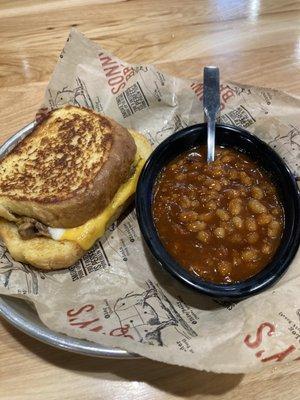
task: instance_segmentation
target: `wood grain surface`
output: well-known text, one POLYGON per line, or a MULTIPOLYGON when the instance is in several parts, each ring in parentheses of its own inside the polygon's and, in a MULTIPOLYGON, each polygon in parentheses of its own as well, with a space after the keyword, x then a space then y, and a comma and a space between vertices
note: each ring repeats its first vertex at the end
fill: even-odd
MULTIPOLYGON (((24 0, 0 0, 0 142, 32 120, 43 97, 43 93, 68 34, 70 27, 75 26, 88 37, 125 60, 132 62, 153 63, 163 70, 181 77, 201 77, 203 65, 218 64, 224 79, 282 89, 300 96, 300 1, 220 0, 146 0, 142 1, 94 0, 54 0, 46 1, 24 0)), ((233 375, 206 373, 159 363, 144 359, 123 361, 96 359, 71 354, 51 348, 28 337, 12 328, 5 321, 0 321, 0 400, 79 399, 197 399, 298 400, 300 396, 300 363, 266 370, 260 373, 244 375, 233 375)))

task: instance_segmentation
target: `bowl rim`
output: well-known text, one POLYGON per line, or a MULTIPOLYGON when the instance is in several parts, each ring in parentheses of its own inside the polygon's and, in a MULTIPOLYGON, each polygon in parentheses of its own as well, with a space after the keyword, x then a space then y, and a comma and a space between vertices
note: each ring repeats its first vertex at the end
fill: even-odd
MULTIPOLYGON (((196 131, 202 132, 206 127, 206 123, 189 126, 180 130, 168 137, 157 146, 147 161, 143 169, 138 182, 136 193, 136 207, 137 219, 145 242, 156 260, 160 266, 178 280, 190 288, 196 291, 214 298, 223 298, 229 300, 233 300, 251 296, 260 292, 266 289, 272 285, 286 272, 298 249, 300 241, 300 221, 293 220, 292 228, 289 234, 288 242, 279 246, 278 250, 283 248, 284 252, 284 257, 277 258, 266 265, 262 271, 247 280, 231 284, 216 284, 211 282, 205 281, 198 277, 194 276, 185 269, 174 259, 170 255, 164 247, 158 236, 153 220, 151 207, 147 207, 147 200, 152 193, 153 185, 149 189, 149 173, 155 165, 155 159, 162 157, 168 146, 190 134, 196 131)), ((262 150, 269 152, 269 153, 289 179, 289 183, 293 191, 294 214, 300 214, 300 192, 295 178, 290 169, 278 154, 266 143, 248 131, 239 127, 223 124, 216 124, 216 130, 228 130, 239 134, 260 146, 262 150)), ((156 180, 160 170, 155 175, 156 180)), ((167 165, 168 161, 163 165, 167 165)))

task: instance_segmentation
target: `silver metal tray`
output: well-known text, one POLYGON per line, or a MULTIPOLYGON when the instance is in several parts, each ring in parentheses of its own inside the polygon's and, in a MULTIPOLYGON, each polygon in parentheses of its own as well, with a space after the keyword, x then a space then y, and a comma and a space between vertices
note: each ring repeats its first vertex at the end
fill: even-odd
MULTIPOLYGON (((120 349, 112 348, 84 340, 76 339, 50 330, 42 323, 33 307, 25 301, 17 298, 5 296, 0 296, 0 315, 12 325, 30 336, 54 347, 72 352, 96 357, 111 358, 138 358, 139 356, 120 349)), ((19 131, 5 142, 0 149, 0 159, 7 154, 22 140, 31 132, 35 125, 35 122, 32 122, 19 131)))

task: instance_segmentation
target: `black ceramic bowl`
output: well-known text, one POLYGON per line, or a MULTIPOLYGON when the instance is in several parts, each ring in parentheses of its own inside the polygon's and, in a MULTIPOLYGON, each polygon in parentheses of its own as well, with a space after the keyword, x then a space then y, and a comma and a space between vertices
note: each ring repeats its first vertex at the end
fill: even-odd
POLYGON ((223 125, 216 125, 216 144, 241 151, 257 162, 263 169, 269 173, 271 178, 277 187, 285 213, 285 224, 282 239, 278 249, 271 262, 258 274, 243 282, 231 284, 216 284, 205 281, 191 274, 177 263, 166 250, 160 240, 153 221, 152 208, 153 188, 158 175, 164 166, 181 153, 193 147, 206 143, 207 128, 205 124, 199 124, 184 129, 171 135, 156 148, 145 165, 139 180, 136 195, 136 206, 138 222, 145 241, 151 252, 160 265, 173 276, 186 285, 202 294, 215 298, 230 300, 241 299, 259 293, 274 284, 286 271, 295 255, 299 245, 300 235, 300 213, 299 190, 294 176, 280 157, 265 143, 244 129, 223 125))

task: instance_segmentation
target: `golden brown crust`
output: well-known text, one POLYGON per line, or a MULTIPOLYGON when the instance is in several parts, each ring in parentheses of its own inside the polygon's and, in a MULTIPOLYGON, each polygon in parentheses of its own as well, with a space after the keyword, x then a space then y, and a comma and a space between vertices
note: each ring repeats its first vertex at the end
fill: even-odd
POLYGON ((13 259, 33 266, 43 270, 57 270, 66 268, 72 265, 83 256, 84 252, 75 242, 67 241, 57 241, 47 238, 36 238, 27 240, 23 240, 18 233, 17 226, 13 223, 0 219, 0 235, 13 259))
POLYGON ((109 118, 97 114, 90 110, 71 106, 67 106, 50 113, 27 138, 22 141, 11 153, 0 162, 0 215, 7 218, 1 211, 4 208, 13 214, 34 218, 49 226, 69 228, 81 225, 98 214, 107 206, 122 183, 126 181, 132 163, 136 152, 136 147, 134 141, 128 131, 109 118))

